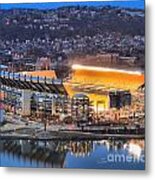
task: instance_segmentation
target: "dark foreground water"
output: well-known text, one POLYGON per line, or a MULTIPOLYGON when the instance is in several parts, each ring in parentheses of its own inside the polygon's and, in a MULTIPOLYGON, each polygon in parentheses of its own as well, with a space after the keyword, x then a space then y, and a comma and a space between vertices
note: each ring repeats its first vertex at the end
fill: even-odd
POLYGON ((129 140, 117 141, 113 140, 91 141, 53 141, 41 142, 21 140, 14 141, 0 141, 0 166, 15 167, 23 167, 46 168, 44 167, 51 168, 84 168, 107 169, 120 169, 141 170, 145 169, 144 144, 144 140, 129 140))

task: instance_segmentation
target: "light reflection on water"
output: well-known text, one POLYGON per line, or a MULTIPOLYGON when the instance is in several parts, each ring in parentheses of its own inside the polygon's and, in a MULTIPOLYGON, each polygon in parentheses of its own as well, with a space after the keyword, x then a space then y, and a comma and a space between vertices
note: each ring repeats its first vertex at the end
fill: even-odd
POLYGON ((15 141, 1 141, 0 148, 1 166, 6 166, 13 167, 11 166, 25 167, 56 168, 83 168, 106 169, 137 169, 141 170, 145 169, 144 150, 144 140, 118 140, 120 141, 113 140, 91 141, 45 141, 47 142, 24 140, 17 140, 15 141))

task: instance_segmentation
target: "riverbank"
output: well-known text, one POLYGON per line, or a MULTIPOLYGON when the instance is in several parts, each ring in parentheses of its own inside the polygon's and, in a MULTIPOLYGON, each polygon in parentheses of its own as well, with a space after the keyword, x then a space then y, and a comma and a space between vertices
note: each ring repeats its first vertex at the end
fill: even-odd
POLYGON ((33 135, 29 134, 23 134, 13 133, 9 134, 5 133, 0 135, 0 138, 6 140, 4 139, 12 140, 16 139, 31 140, 43 140, 41 141, 48 140, 93 140, 110 139, 144 139, 145 135, 143 134, 98 134, 85 132, 75 131, 46 131, 48 132, 43 132, 36 134, 33 135))

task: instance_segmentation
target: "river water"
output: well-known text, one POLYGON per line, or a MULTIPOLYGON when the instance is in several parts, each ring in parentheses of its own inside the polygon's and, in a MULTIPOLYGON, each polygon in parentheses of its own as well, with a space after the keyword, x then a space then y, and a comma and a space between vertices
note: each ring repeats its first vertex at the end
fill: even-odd
POLYGON ((0 166, 11 167, 22 167, 45 168, 84 168, 89 169, 87 168, 96 169, 122 169, 137 170, 141 170, 145 169, 144 144, 144 140, 112 140, 90 141, 45 141, 47 142, 40 141, 20 140, 8 141, 1 141, 0 146, 0 166))

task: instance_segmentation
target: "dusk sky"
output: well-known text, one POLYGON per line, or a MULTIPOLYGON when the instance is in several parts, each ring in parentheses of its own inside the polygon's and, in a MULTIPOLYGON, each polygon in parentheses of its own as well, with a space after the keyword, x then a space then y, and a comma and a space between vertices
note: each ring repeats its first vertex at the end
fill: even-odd
POLYGON ((22 3, 22 0, 21 3, 7 4, 0 4, 0 8, 3 9, 21 8, 25 8, 42 9, 55 9, 64 6, 72 6, 76 5, 85 6, 85 5, 90 6, 107 6, 107 5, 123 7, 133 8, 144 9, 144 2, 143 0, 139 0, 135 1, 131 0, 133 1, 114 1, 108 2, 110 1, 94 2, 59 2, 41 3, 22 3))

